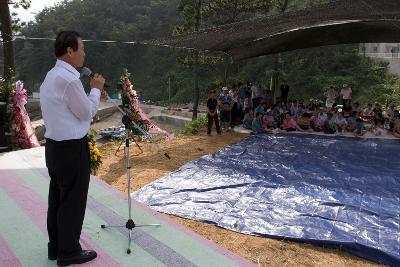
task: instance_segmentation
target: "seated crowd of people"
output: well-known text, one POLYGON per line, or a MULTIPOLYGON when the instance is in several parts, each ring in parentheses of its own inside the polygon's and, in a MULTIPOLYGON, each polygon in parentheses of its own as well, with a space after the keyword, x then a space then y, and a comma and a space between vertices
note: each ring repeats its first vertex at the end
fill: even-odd
POLYGON ((236 126, 242 124, 244 128, 249 129, 255 134, 299 131, 304 132, 322 132, 326 134, 341 134, 347 132, 359 137, 369 132, 377 136, 388 133, 400 139, 400 117, 399 112, 393 104, 384 112, 379 104, 372 105, 362 108, 359 103, 351 103, 352 89, 345 84, 338 95, 333 87, 328 90, 326 102, 312 100, 307 105, 303 99, 295 100, 288 100, 289 85, 281 85, 281 96, 274 99, 272 92, 268 90, 260 90, 261 85, 246 84, 233 85, 231 90, 223 86, 221 95, 217 98, 215 89, 210 92, 212 96, 207 101, 207 107, 210 103, 210 99, 214 99, 213 113, 209 113, 208 135, 211 133, 212 122, 215 121, 218 134, 223 130, 219 129, 217 111, 219 109, 222 128, 227 131, 236 126), (336 104, 339 100, 341 105, 336 104))

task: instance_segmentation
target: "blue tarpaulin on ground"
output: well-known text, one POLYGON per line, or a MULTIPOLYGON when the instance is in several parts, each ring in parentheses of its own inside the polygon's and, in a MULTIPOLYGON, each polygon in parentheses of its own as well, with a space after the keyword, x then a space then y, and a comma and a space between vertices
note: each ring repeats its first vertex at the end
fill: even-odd
POLYGON ((354 254, 377 262, 400 267, 400 142, 396 140, 379 140, 303 135, 261 135, 250 137, 215 154, 205 156, 187 164, 178 170, 150 184, 133 194, 133 197, 159 211, 195 220, 206 221, 237 232, 276 238, 283 238, 327 246, 338 245, 343 249, 354 254))

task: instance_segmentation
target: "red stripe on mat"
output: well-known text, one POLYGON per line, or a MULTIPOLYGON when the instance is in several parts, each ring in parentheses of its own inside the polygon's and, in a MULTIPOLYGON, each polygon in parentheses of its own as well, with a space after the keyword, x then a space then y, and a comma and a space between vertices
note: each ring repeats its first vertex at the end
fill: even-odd
MULTIPOLYGON (((0 169, 4 170, 4 177, 0 177, 0 185, 21 209, 42 232, 47 236, 47 202, 43 201, 40 196, 28 188, 20 178, 14 173, 6 168, 3 163, 0 163, 0 169)), ((85 266, 102 266, 106 267, 121 266, 113 258, 99 248, 89 237, 82 233, 81 238, 81 243, 84 249, 93 249, 98 253, 98 257, 93 261, 86 264, 85 266)))
POLYGON ((22 266, 19 260, 16 256, 12 250, 8 245, 8 244, 4 238, 0 235, 0 257, 2 266, 9 266, 18 267, 22 266))

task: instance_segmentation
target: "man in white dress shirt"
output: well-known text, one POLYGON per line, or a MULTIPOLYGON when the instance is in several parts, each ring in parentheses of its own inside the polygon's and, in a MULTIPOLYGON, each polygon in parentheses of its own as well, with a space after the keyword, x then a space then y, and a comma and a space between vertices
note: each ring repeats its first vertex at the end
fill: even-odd
POLYGON ((101 96, 104 92, 104 79, 101 75, 95 74, 90 83, 92 89, 88 97, 80 80, 80 73, 75 69, 83 66, 85 56, 84 45, 80 36, 77 32, 69 31, 59 32, 55 42, 55 54, 57 58, 56 65, 48 73, 40 89, 40 102, 46 130, 45 134, 46 142, 45 152, 46 164, 51 179, 49 188, 47 224, 49 238, 48 251, 48 260, 57 260, 58 266, 65 266, 87 262, 97 257, 96 251, 82 250, 79 242, 86 206, 90 175, 90 155, 86 136, 90 127, 91 121, 97 112, 101 96))

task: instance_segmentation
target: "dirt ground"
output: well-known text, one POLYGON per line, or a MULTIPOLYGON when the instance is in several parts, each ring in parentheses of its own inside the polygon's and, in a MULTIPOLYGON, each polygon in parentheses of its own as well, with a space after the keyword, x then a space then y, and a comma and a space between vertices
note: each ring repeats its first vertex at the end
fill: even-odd
MULTIPOLYGON (((311 245, 285 241, 280 241, 237 233, 208 224, 168 215, 172 219, 182 224, 215 243, 249 260, 259 266, 378 266, 374 264, 339 250, 328 249, 311 245)), ((139 150, 135 145, 131 145, 132 173, 133 181, 132 190, 137 190, 168 173, 176 170, 188 162, 208 154, 216 152, 230 144, 236 143, 248 136, 231 132, 218 136, 214 134, 210 138, 202 131, 198 135, 179 137, 170 142, 163 141, 158 143, 159 147, 171 156, 171 160, 166 159, 162 154, 157 152, 157 147, 147 143, 140 143, 144 153, 139 154, 139 150)), ((100 149, 103 154, 103 165, 99 171, 98 176, 119 190, 125 192, 127 191, 126 173, 123 146, 116 156, 117 142, 103 145, 100 149)))

